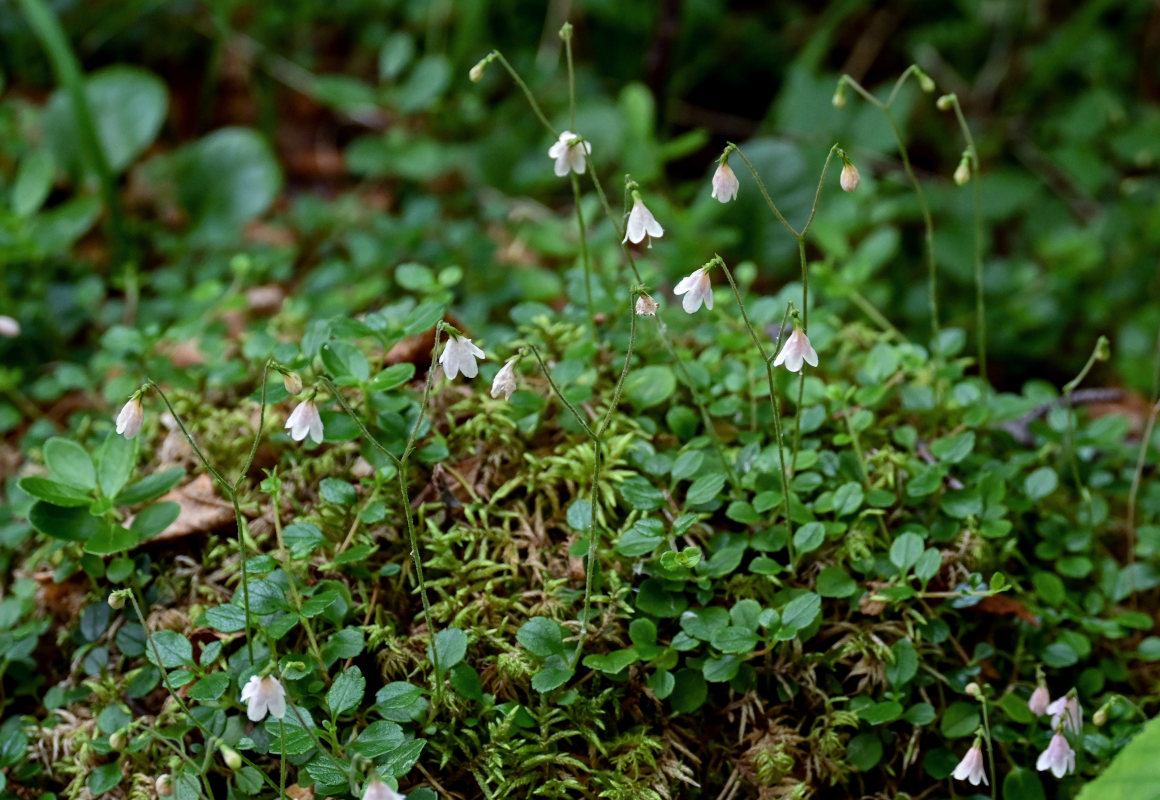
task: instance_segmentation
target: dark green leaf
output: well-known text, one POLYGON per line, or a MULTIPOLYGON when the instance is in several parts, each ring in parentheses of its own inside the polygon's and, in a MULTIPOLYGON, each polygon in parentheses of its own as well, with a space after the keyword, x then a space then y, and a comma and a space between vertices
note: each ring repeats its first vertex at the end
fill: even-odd
POLYGON ((326 695, 326 706, 335 717, 357 706, 362 700, 366 685, 366 681, 359 667, 355 665, 340 673, 335 679, 326 695))

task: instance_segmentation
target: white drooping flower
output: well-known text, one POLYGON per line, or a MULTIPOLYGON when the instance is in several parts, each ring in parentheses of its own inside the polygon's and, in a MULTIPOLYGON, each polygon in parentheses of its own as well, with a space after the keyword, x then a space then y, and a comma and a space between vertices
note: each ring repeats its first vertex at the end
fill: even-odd
POLYGON ((785 343, 773 362, 774 367, 784 364, 787 369, 792 372, 800 372, 803 362, 817 368, 818 362, 817 354, 804 331, 795 325, 794 331, 785 343))
POLYGON ((645 293, 638 296, 635 307, 635 314, 639 316, 655 316, 659 306, 658 302, 645 293))
POLYGON ((405 800, 405 796, 393 790, 383 782, 373 777, 367 784, 362 795, 362 800, 405 800))
POLYGON ((287 420, 284 427, 290 431, 291 438, 296 441, 302 441, 309 435, 313 442, 320 444, 323 440, 323 424, 317 407, 312 400, 307 400, 298 404, 293 410, 287 420))
POLYGON ((840 185, 843 190, 847 192, 852 192, 856 190, 860 183, 860 174, 856 167, 850 162, 845 162, 840 175, 840 185))
POLYGON ((1081 733, 1082 729, 1083 712, 1074 694, 1069 694, 1050 703, 1046 708, 1046 713, 1051 715, 1051 722, 1052 726, 1058 726, 1062 719, 1062 724, 1065 729, 1077 734, 1081 733))
POLYGON ((1075 751, 1070 747, 1061 729, 1057 730, 1051 740, 1048 747, 1038 758, 1036 764, 1037 770, 1042 771, 1050 770, 1058 779, 1075 771, 1075 751))
POLYGON ((143 420, 143 407, 139 396, 134 396, 123 406, 116 418, 116 433, 120 434, 130 440, 136 437, 141 431, 143 420))
POLYGON ((475 359, 485 359, 484 351, 473 344, 471 340, 453 334, 449 338, 439 359, 438 363, 442 365, 448 378, 453 379, 461 372, 467 378, 475 378, 478 373, 478 366, 475 359))
POLYGON ((1028 702, 1028 707, 1031 712, 1037 716, 1041 716, 1045 714, 1051 702, 1047 686, 1041 685, 1035 689, 1028 702))
POLYGON ((14 338, 20 335, 21 331, 21 327, 18 321, 11 316, 0 315, 0 336, 8 338, 14 338))
POLYGON ((247 716, 252 722, 257 722, 263 719, 268 714, 277 719, 282 719, 286 712, 285 690, 279 680, 273 676, 262 678, 256 675, 251 677, 241 691, 241 700, 247 704, 247 716))
POLYGON ((736 198, 739 190, 739 181, 726 160, 719 164, 712 178, 712 197, 723 203, 727 203, 736 198))
POLYGON ((981 782, 985 785, 990 785, 984 770, 983 752, 977 742, 967 752, 955 769, 952 775, 955 779, 967 781, 976 787, 981 782))
POLYGON ((674 289, 674 295, 683 295, 682 306, 685 311, 691 314, 697 311, 703 302, 707 309, 712 310, 714 305, 714 298, 708 272, 705 268, 699 268, 679 282, 674 289))
POLYGON ((564 131, 548 151, 548 155, 555 160, 554 170, 556 175, 562 177, 566 175, 571 171, 577 174, 584 174, 586 170, 586 158, 591 152, 591 145, 586 141, 579 141, 578 135, 570 131, 564 131))
POLYGON ((648 246, 651 247, 651 238, 661 238, 665 231, 639 197, 635 197, 633 206, 628 218, 625 237, 621 243, 629 242, 637 244, 649 238, 648 246))
POLYGON ((517 388, 515 376, 515 368, 519 358, 512 358, 506 362, 502 368, 498 371, 494 378, 490 393, 493 398, 498 398, 501 394, 505 400, 510 400, 510 398, 517 388))

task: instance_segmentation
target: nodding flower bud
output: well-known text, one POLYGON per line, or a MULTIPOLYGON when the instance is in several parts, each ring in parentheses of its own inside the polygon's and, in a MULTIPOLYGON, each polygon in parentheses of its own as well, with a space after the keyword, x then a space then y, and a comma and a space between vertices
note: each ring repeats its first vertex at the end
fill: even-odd
POLYGON ((237 751, 225 744, 220 747, 223 759, 229 768, 236 771, 242 767, 243 763, 241 756, 237 751))
POLYGON ((842 189, 847 192, 852 192, 856 190, 860 183, 860 174, 856 167, 849 161, 845 161, 840 176, 840 184, 842 189))
POLYGON ((1107 721, 1107 714, 1106 707, 1102 707, 1093 714, 1092 722, 1098 727, 1102 727, 1107 721))
POLYGON ((840 109, 845 107, 846 103, 846 96, 845 83, 843 82, 838 84, 838 86, 832 98, 832 106, 840 109))
POLYGON ((469 71, 469 79, 475 83, 479 83, 482 79, 486 68, 494 58, 494 54, 489 54, 477 62, 469 71))
POLYGON ((1110 343, 1106 336, 1102 335, 1097 340, 1094 356, 1097 361, 1103 362, 1109 360, 1111 354, 1110 347, 1110 343))
POLYGON ((107 601, 109 607, 115 610, 119 610, 123 608, 125 604, 125 597, 122 590, 118 590, 111 593, 107 601))
POLYGON ((932 78, 923 71, 916 69, 916 73, 922 92, 931 93, 935 91, 936 87, 935 83, 932 78))
POLYGON ((117 731, 110 735, 109 740, 110 748, 114 751, 122 751, 125 747, 127 743, 127 737, 124 731, 117 731))
POLYGON ((289 395, 299 395, 303 390, 303 382, 297 373, 291 371, 283 372, 284 386, 289 395))
POLYGON ((960 186, 965 185, 971 179, 971 172, 969 159, 964 155, 953 174, 953 179, 956 184, 960 186))
POLYGON ((954 94, 946 94, 939 97, 936 102, 936 106, 939 110, 946 111, 952 109, 954 102, 954 94))
POLYGON ((982 693, 981 687, 977 683, 972 681, 965 686, 965 692, 970 696, 976 698, 981 697, 982 693))
POLYGON ((168 773, 163 773, 156 778, 155 783, 155 791, 160 796, 168 796, 173 794, 174 790, 172 779, 168 773))

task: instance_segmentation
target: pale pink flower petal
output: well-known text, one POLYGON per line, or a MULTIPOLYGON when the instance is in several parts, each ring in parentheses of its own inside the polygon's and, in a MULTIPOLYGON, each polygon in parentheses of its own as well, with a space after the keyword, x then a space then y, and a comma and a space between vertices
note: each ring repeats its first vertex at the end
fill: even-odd
POLYGON ((1063 727, 1069 731, 1077 734, 1082 731, 1083 712, 1077 698, 1073 695, 1068 695, 1051 702, 1046 709, 1046 713, 1051 715, 1051 722, 1054 727, 1062 720, 1063 727))
POLYGON ((622 241, 637 244, 649 237, 649 246, 651 246, 651 238, 659 238, 663 236, 664 230, 649 210, 641 200, 636 199, 629 215, 625 237, 622 241))
POLYGON ((501 394, 505 400, 510 400, 511 395, 516 391, 515 368, 518 359, 513 358, 506 362, 502 368, 498 371, 493 381, 490 394, 494 398, 498 398, 501 394))
POLYGON ((1050 742, 1048 747, 1038 758, 1036 764, 1037 770, 1042 771, 1050 770, 1058 779, 1075 772, 1075 752, 1068 743, 1062 731, 1057 730, 1050 742))
POLYGON ((143 408, 140 397, 133 397, 123 406, 116 418, 116 433, 123 435, 127 439, 133 439, 139 434, 143 423, 143 408))
POLYGON ((682 306, 685 311, 691 314, 697 311, 703 302, 707 309, 712 310, 714 305, 714 299, 709 275, 705 268, 699 268, 679 282, 674 289, 674 295, 684 295, 682 306))
POLYGON ((586 158, 591 152, 591 145, 586 141, 577 141, 578 135, 570 131, 564 131, 548 151, 548 155, 555 160, 554 170, 556 175, 562 177, 566 175, 571 171, 577 174, 584 174, 586 170, 586 158))
POLYGON ((739 181, 727 162, 721 162, 712 178, 713 191, 711 196, 722 203, 727 203, 736 198, 739 190, 739 181))
POLYGON ((367 784, 362 795, 362 800, 405 800, 405 796, 393 790, 383 782, 373 777, 367 784))
POLYGON ((1028 706, 1030 711, 1037 716, 1041 716, 1045 714, 1051 702, 1048 690, 1046 686, 1038 686, 1034 691, 1028 702, 1028 706))
POLYGON ((308 435, 313 442, 320 444, 323 440, 323 424, 317 407, 311 399, 300 403, 293 409, 284 426, 290 433, 291 438, 296 441, 303 441, 308 435))
POLYGON ((967 752, 957 766, 952 774, 955 779, 968 781, 973 785, 977 786, 981 782, 985 785, 990 785, 984 769, 983 753, 978 745, 974 745, 967 752))
POLYGON ((247 716, 252 722, 257 722, 263 719, 268 713, 276 719, 280 719, 284 717, 286 711, 285 690, 277 678, 270 676, 262 678, 256 675, 251 677, 241 691, 241 700, 247 704, 247 716))
POLYGON ((456 335, 451 335, 439 359, 439 363, 443 366, 445 373, 449 379, 454 379, 460 372, 467 378, 475 378, 478 374, 478 365, 475 359, 485 359, 485 353, 471 342, 473 341, 456 335))
POLYGON ((818 357, 808 338, 802 329, 795 326, 794 332, 790 336, 774 360, 773 366, 779 366, 783 364, 790 372, 799 372, 804 362, 815 368, 818 364, 818 357))

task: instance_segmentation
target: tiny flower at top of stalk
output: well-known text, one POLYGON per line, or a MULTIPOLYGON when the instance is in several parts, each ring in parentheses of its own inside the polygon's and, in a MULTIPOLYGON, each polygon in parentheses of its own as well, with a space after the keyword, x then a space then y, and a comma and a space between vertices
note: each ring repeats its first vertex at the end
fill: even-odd
POLYGON ((652 245, 652 238, 659 238, 663 236, 664 230, 643 202, 638 191, 632 191, 633 205, 627 221, 625 236, 621 243, 629 242, 637 244, 648 238, 648 247, 652 245))
POLYGON ((695 313, 704 304, 707 309, 712 310, 714 306, 714 296, 708 272, 708 268, 703 266, 681 280, 674 289, 674 295, 683 295, 682 306, 685 311, 690 314, 695 313))
POLYGON ((12 317, 4 315, 0 315, 0 336, 8 338, 14 338, 20 335, 21 331, 21 327, 18 321, 12 317))
POLYGON ((268 712, 275 719, 282 719, 285 715, 287 709, 284 688, 278 679, 272 675, 262 678, 254 674, 242 689, 241 694, 241 701, 247 704, 247 716, 252 722, 257 722, 265 718, 268 712))
POLYGON ((446 375, 449 379, 453 379, 461 372, 467 378, 475 378, 478 373, 478 366, 475 359, 485 359, 484 351, 473 344, 472 340, 451 333, 438 362, 443 367, 446 375))
POLYGON ((385 783, 374 776, 366 785, 362 796, 362 800, 405 800, 405 796, 393 790, 385 783))
POLYGON ((639 316, 655 316, 659 305, 650 295, 641 293, 637 298, 635 306, 635 313, 639 316))
POLYGON ((310 398, 300 403, 293 409, 284 426, 290 433, 291 438, 295 441, 302 441, 309 435, 310 439, 317 444, 323 442, 323 424, 312 394, 310 398))
POLYGON ((1036 764, 1037 770, 1042 771, 1050 770, 1057 778, 1061 778, 1068 774, 1074 773, 1076 764, 1076 754, 1067 741, 1061 727, 1057 728, 1046 750, 1039 755, 1036 764))
POLYGON ((956 97, 955 93, 949 93, 940 96, 936 101, 936 106, 939 110, 946 111, 953 108, 956 97))
POLYGON ((560 134, 557 142, 552 145, 548 152, 549 157, 555 159, 554 171, 557 176, 562 177, 566 175, 571 171, 577 174, 584 174, 586 170, 586 158, 591 152, 591 145, 577 134, 570 131, 565 131, 560 134))
POLYGON ((833 107, 841 109, 845 107, 846 103, 846 84, 844 78, 839 81, 831 102, 832 102, 833 107))
POLYGON ((1046 711, 1051 717, 1052 725, 1057 726, 1061 724, 1064 728, 1073 733, 1079 734, 1082 730, 1083 712, 1073 688, 1066 696, 1058 698, 1047 706, 1046 711))
POLYGON ((843 190, 847 192, 852 192, 856 190, 860 184, 860 173, 854 164, 842 153, 843 166, 840 176, 840 185, 843 190))
POLYGON ((123 435, 128 441, 134 438, 140 433, 143 422, 143 408, 141 398, 142 390, 137 390, 121 409, 116 418, 116 433, 123 435))
POLYGON ((935 91, 936 85, 933 79, 926 73, 923 70, 916 68, 915 72, 919 81, 920 87, 924 93, 931 93, 935 91))
POLYGON ((739 182, 728 162, 728 155, 726 154, 721 159, 712 179, 712 197, 722 203, 728 203, 736 198, 739 190, 739 182))
POLYGON ((495 376, 490 393, 492 398, 497 398, 502 394, 505 400, 510 400, 511 395, 514 393, 517 387, 516 382, 515 369, 520 358, 517 356, 508 360, 495 376))
POLYGON ((794 330, 785 343, 773 362, 773 367, 784 365, 790 372, 799 372, 802 368, 803 362, 817 368, 818 362, 818 357, 807 336, 795 319, 794 324, 794 330))
POLYGON ((1037 716, 1041 716, 1045 714, 1051 702, 1049 692, 1045 684, 1040 684, 1033 692, 1028 702, 1028 707, 1031 712, 1037 716))
POLYGON ((952 774, 955 779, 969 782, 975 786, 981 784, 990 785, 984 769, 984 761, 980 743, 980 738, 976 737, 974 743, 956 767, 952 774))
POLYGON ((220 749, 222 754, 223 759, 229 769, 236 771, 242 767, 243 763, 241 756, 238 752, 228 745, 222 744, 220 749))

